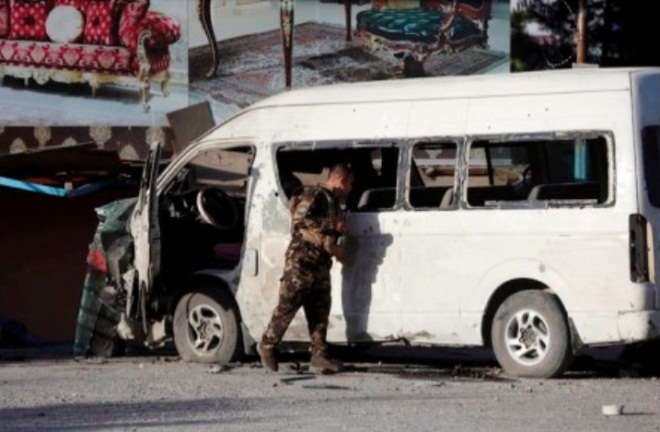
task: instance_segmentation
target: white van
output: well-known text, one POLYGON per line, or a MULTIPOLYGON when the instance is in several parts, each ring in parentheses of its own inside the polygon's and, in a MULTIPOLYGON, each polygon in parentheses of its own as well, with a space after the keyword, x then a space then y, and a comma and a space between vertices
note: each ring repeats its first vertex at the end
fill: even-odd
MULTIPOLYGON (((350 232, 348 243, 354 257, 351 267, 336 262, 332 270, 332 306, 328 335, 329 343, 352 344, 404 340, 413 345, 491 346, 504 371, 517 376, 554 377, 564 372, 580 347, 634 342, 660 337, 660 290, 655 273, 660 222, 660 69, 580 69, 526 73, 397 80, 311 88, 287 92, 261 101, 210 131, 178 156, 142 194, 133 214, 129 244, 135 243, 135 260, 120 252, 108 253, 108 241, 92 243, 91 255, 100 248, 110 263, 94 268, 115 291, 106 314, 119 326, 107 337, 144 338, 153 343, 172 334, 179 353, 185 360, 227 362, 252 349, 264 330, 276 303, 290 229, 288 198, 294 186, 322 182, 328 167, 338 161, 349 162, 357 173, 353 193, 345 202, 350 232), (142 322, 142 336, 132 329, 142 322)), ((93 352, 91 316, 81 308, 76 345, 80 354, 93 352)), ((285 341, 308 341, 307 323, 300 311, 285 336, 285 341)), ((132 208, 130 202, 118 210, 98 209, 106 230, 111 218, 126 218, 132 208)), ((82 304, 92 305, 96 296, 92 278, 88 278, 82 304)))

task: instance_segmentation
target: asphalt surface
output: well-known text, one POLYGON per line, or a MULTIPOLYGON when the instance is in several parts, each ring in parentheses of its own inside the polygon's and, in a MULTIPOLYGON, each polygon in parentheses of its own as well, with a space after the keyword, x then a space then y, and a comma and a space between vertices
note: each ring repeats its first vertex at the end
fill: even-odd
POLYGON ((447 350, 386 347, 364 351, 334 349, 334 355, 345 360, 346 370, 336 375, 315 375, 308 372, 308 354, 297 352, 284 353, 279 373, 267 372, 255 359, 223 367, 182 362, 172 352, 134 353, 122 358, 74 360, 66 347, 56 349, 0 350, 0 431, 308 431, 395 431, 408 430, 459 431, 660 431, 660 374, 637 360, 621 361, 619 353, 580 358, 564 378, 551 380, 517 379, 503 375, 487 350, 447 350), (604 415, 608 409, 618 415, 604 415))

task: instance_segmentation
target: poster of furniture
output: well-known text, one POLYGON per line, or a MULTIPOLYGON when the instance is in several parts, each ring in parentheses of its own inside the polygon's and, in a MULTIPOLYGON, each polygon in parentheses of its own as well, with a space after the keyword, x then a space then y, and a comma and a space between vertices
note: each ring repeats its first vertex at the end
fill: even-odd
POLYGON ((164 124, 166 112, 187 106, 187 14, 185 2, 166 0, 0 0, 0 110, 0 123, 7 125, 80 125, 98 123, 118 125, 137 125, 164 124))
POLYGON ((435 76, 509 72, 510 19, 509 0, 206 0, 197 0, 195 5, 189 4, 189 16, 198 15, 198 21, 190 26, 190 101, 210 101, 218 121, 267 96, 291 89, 328 84, 435 76))

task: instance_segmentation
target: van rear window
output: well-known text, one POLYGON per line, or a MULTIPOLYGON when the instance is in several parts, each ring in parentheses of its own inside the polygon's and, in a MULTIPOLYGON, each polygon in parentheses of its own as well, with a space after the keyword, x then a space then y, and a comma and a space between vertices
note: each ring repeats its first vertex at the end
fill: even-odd
POLYGON ((655 207, 660 207, 660 126, 650 126, 644 128, 642 132, 644 167, 644 175, 649 202, 655 207))
POLYGON ((609 167, 607 142, 604 137, 550 137, 515 141, 495 141, 479 140, 474 142, 469 150, 468 178, 466 198, 470 207, 498 207, 505 202, 525 203, 531 205, 546 204, 554 207, 595 204, 603 204, 608 200, 609 180, 609 167))

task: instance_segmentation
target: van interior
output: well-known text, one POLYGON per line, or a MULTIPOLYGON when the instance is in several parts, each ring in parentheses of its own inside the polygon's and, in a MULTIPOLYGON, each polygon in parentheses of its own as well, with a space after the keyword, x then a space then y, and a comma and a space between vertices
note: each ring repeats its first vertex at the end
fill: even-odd
MULTIPOLYGON (((323 184, 333 163, 348 163, 356 173, 353 190, 342 205, 347 210, 358 212, 375 212, 399 209, 452 211, 461 208, 471 209, 546 208, 569 206, 601 205, 609 200, 608 140, 604 136, 576 137, 563 136, 499 140, 478 139, 473 141, 425 140, 414 143, 400 170, 402 152, 407 148, 392 141, 362 146, 284 146, 275 153, 281 194, 285 201, 303 186, 323 184), (400 191, 400 175, 406 175, 405 190, 400 191), (462 152, 466 154, 464 166, 460 162, 462 152)), ((250 172, 254 154, 252 148, 247 146, 230 149, 213 149, 202 152, 184 167, 166 187, 160 198, 159 207, 162 247, 161 276, 168 286, 176 286, 184 276, 200 268, 233 268, 238 264, 244 239, 246 202, 250 172)))
POLYGON ((446 140, 424 140, 412 144, 409 159, 402 164, 405 170, 399 170, 399 157, 404 145, 398 146, 391 142, 370 146, 348 146, 341 148, 283 148, 276 154, 281 187, 287 199, 299 187, 322 183, 327 178, 328 168, 338 161, 351 164, 355 173, 354 188, 344 204, 347 210, 361 212, 386 211, 401 208, 413 210, 455 210, 461 207, 469 209, 546 208, 605 204, 610 199, 608 142, 606 136, 591 135, 522 137, 508 136, 504 139, 446 140), (407 175, 405 190, 400 191, 398 176, 407 175), (460 162, 462 151, 466 154, 465 163, 460 162))
POLYGON ((202 152, 177 173, 176 177, 168 184, 160 196, 159 209, 159 218, 161 233, 161 276, 165 282, 164 289, 175 289, 185 276, 198 269, 205 268, 215 268, 228 269, 235 267, 239 262, 245 230, 245 212, 250 170, 253 160, 253 150, 250 146, 230 149, 214 149, 202 152))

